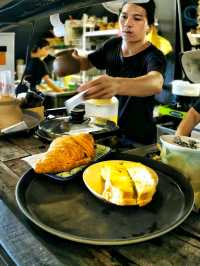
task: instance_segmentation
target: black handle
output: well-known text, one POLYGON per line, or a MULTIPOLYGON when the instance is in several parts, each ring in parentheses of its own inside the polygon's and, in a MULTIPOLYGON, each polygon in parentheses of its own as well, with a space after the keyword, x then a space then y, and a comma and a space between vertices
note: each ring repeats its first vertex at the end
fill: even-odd
POLYGON ((64 113, 65 116, 69 114, 68 113, 66 107, 60 107, 58 108, 46 109, 45 112, 45 116, 47 116, 51 114, 52 115, 63 115, 64 113))

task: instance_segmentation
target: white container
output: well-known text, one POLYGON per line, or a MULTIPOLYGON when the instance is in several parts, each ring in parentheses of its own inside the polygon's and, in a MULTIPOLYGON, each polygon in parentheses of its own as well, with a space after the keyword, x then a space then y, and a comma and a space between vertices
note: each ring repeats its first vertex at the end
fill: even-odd
POLYGON ((1 63, 0 66, 0 71, 5 70, 10 70, 12 74, 12 82, 14 83, 15 64, 15 49, 14 51, 15 45, 15 33, 11 32, 4 32, 0 33, 0 47, 5 47, 5 60, 2 65, 1 63))
POLYGON ((13 82, 13 78, 12 74, 10 70, 5 70, 1 71, 0 69, 0 97, 3 96, 11 96, 15 97, 15 87, 13 82))
POLYGON ((183 96, 194 97, 198 97, 200 94, 200 83, 196 83, 194 84, 187 81, 179 80, 176 80, 172 81, 172 94, 183 96))
POLYGON ((118 118, 118 99, 115 97, 113 97, 109 99, 95 99, 87 100, 85 103, 85 108, 86 116, 89 117, 95 117, 96 123, 97 123, 101 124, 104 119, 112 121, 116 124, 117 124, 118 118))

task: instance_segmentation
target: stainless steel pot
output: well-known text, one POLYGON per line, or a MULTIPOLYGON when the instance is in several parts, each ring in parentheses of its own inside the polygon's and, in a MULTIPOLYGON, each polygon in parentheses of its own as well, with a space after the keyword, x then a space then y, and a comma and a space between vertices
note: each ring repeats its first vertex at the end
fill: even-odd
POLYGON ((186 51, 180 54, 180 58, 182 67, 185 74, 187 78, 190 82, 196 83, 200 83, 200 50, 192 50, 190 51, 186 51))

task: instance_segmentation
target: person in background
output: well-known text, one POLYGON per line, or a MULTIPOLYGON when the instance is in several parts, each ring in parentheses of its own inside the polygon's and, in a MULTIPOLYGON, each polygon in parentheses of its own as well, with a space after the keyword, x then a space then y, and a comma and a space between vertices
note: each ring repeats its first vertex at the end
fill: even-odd
POLYGON ((192 106, 186 114, 186 115, 180 123, 177 128, 175 135, 178 136, 190 136, 193 129, 199 122, 200 124, 200 99, 198 99, 196 103, 192 106))
POLYGON ((43 80, 45 84, 47 84, 50 89, 55 92, 63 92, 63 89, 57 86, 51 78, 50 75, 48 68, 45 62, 44 63, 44 58, 48 56, 49 52, 49 44, 47 40, 41 39, 32 47, 31 52, 30 60, 28 62, 25 72, 25 80, 27 80, 30 84, 30 86, 31 90, 36 91, 37 89, 37 85, 40 85, 41 88, 43 88, 41 83, 43 80))
POLYGON ((161 51, 147 41, 146 37, 151 27, 154 23, 155 7, 155 1, 151 0, 147 3, 135 4, 134 1, 128 1, 124 3, 120 12, 119 18, 120 36, 114 37, 108 40, 97 50, 85 57, 80 56, 76 50, 73 55, 75 59, 79 61, 81 70, 86 70, 95 67, 102 70, 106 70, 106 74, 101 76, 94 80, 81 85, 78 91, 86 91, 85 95, 85 99, 101 99, 110 98, 116 95, 119 100, 119 115, 118 124, 121 130, 122 134, 121 138, 124 143, 131 143, 138 142, 144 144, 154 143, 156 140, 156 128, 153 117, 154 99, 154 95, 160 93, 163 85, 166 62, 165 58, 161 51))
POLYGON ((48 55, 42 60, 47 64, 47 65, 49 72, 49 73, 53 74, 53 63, 55 59, 53 46, 54 46, 56 42, 57 44, 59 38, 54 36, 54 35, 51 30, 48 31, 42 34, 43 39, 45 39, 49 44, 51 48, 50 47, 48 55))

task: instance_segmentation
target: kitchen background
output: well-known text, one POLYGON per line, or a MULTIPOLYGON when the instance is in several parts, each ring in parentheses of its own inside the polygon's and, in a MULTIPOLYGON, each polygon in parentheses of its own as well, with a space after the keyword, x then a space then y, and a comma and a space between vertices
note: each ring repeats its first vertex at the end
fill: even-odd
MULTIPOLYGON (((166 54, 167 62, 167 68, 164 89, 162 93, 156 97, 158 104, 169 105, 172 110, 164 108, 163 113, 170 112, 170 120, 178 118, 179 120, 182 114, 174 104, 177 105, 177 97, 171 93, 171 82, 176 79, 185 79, 180 63, 179 56, 180 52, 195 49, 191 45, 188 39, 187 34, 191 29, 195 29, 197 25, 196 15, 198 0, 187 0, 177 1, 171 0, 165 1, 155 0, 157 7, 157 13, 158 23, 157 27, 159 35, 165 38, 172 45, 172 51, 166 54)), ((54 38, 54 47, 55 51, 72 46, 84 50, 90 50, 95 48, 104 40, 116 34, 118 16, 110 12, 101 4, 96 4, 86 8, 77 9, 76 11, 69 12, 65 11, 60 13, 60 19, 62 23, 65 23, 65 29, 66 33, 64 38, 54 38), (108 34, 104 32, 103 34, 95 33, 95 35, 87 32, 87 31, 98 30, 98 31, 104 29, 114 30, 108 34), (84 14, 87 14, 87 22, 95 22, 93 27, 84 27, 84 21, 83 23, 84 14), (81 23, 78 27, 74 27, 72 32, 68 22, 81 23), (69 40, 70 33, 72 37, 73 40, 69 40)), ((34 16, 33 20, 29 19, 27 23, 22 21, 18 24, 14 26, 12 24, 0 25, 0 31, 13 32, 15 33, 15 71, 17 68, 17 63, 25 61, 28 42, 31 35, 32 26, 31 23, 35 19, 35 29, 34 36, 32 36, 31 44, 48 34, 52 30, 52 26, 50 22, 49 15, 34 16)), ((82 82, 99 74, 93 70, 86 73, 82 73, 80 79, 82 82)), ((161 113, 162 119, 164 115, 161 113)))
MULTIPOLYGON (((182 45, 184 50, 192 49, 186 35, 186 34, 191 28, 196 26, 196 13, 195 9, 197 5, 197 0, 185 0, 181 1, 182 23, 182 28, 183 40, 180 40, 180 33, 178 25, 179 19, 177 14, 176 1, 171 0, 167 1, 160 1, 156 0, 157 7, 158 23, 159 23, 158 27, 160 34, 169 40, 173 47, 173 55, 169 57, 170 65, 168 72, 171 70, 171 73, 167 73, 169 74, 168 81, 174 78, 180 77, 181 73, 178 60, 176 60, 181 48, 179 47, 182 45), (183 42, 181 45, 181 41, 183 42)), ((19 59, 25 59, 26 53, 26 49, 29 37, 31 30, 31 23, 24 23, 14 26, 10 25, 1 30, 1 24, 0 27, 0 31, 15 32, 15 63, 19 59)), ((63 23, 71 18, 80 20, 83 16, 83 14, 87 14, 89 17, 94 16, 100 18, 106 17, 108 22, 117 22, 118 16, 106 10, 101 4, 100 4, 86 8, 83 8, 76 11, 60 13, 60 18, 63 23)), ((45 35, 49 30, 52 30, 52 27, 50 23, 49 16, 44 16, 38 18, 38 20, 36 16, 36 30, 32 42, 33 42, 45 35)))

